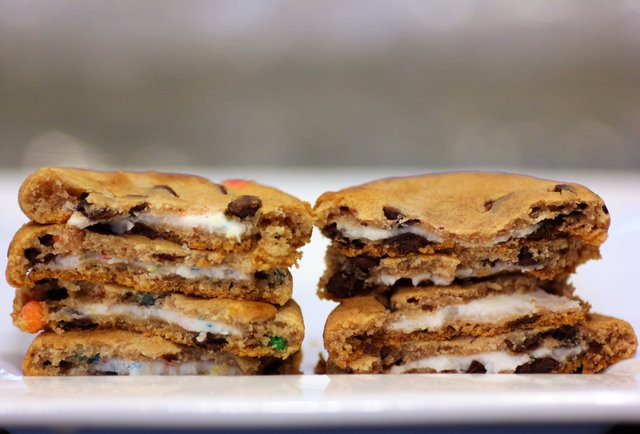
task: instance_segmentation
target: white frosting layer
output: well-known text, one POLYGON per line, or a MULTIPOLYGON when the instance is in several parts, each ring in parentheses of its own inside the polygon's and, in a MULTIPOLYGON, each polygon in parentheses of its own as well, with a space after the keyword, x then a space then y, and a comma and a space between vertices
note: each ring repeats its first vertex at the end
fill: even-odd
POLYGON ((441 242, 444 240, 434 233, 425 230, 416 226, 408 226, 403 228, 391 229, 391 230, 355 224, 342 221, 337 221, 336 226, 337 230, 349 239, 364 239, 372 241, 377 241, 408 233, 410 233, 421 236, 431 242, 441 242))
POLYGON ((59 255, 51 262, 46 265, 51 269, 62 269, 75 268, 82 265, 87 262, 100 262, 108 264, 127 264, 147 271, 150 277, 177 275, 186 279, 196 279, 204 277, 216 280, 228 280, 241 281, 250 279, 247 274, 232 267, 222 265, 207 267, 200 267, 185 265, 161 265, 148 263, 136 260, 129 260, 121 258, 106 258, 99 255, 91 254, 82 256, 74 255, 59 255))
POLYGON ((90 373, 114 372, 120 375, 130 375, 134 376, 143 375, 241 375, 244 373, 237 367, 224 365, 211 361, 204 361, 200 360, 185 362, 171 362, 162 360, 146 361, 134 361, 115 358, 104 358, 92 364, 90 368, 90 373))
POLYGON ((475 324, 497 323, 513 317, 521 317, 545 311, 550 312, 562 312, 581 308, 579 302, 565 297, 549 294, 541 290, 530 292, 492 295, 476 299, 464 304, 448 305, 429 312, 421 312, 416 315, 406 316, 402 315, 397 321, 391 323, 386 326, 390 330, 408 333, 419 330, 425 330, 430 331, 437 330, 454 322, 467 322, 475 324))
POLYGON ((437 372, 450 371, 466 372, 473 361, 481 362, 488 373, 511 373, 515 371, 518 366, 522 365, 534 360, 546 357, 550 357, 561 363, 569 358, 579 354, 585 350, 585 346, 577 346, 566 348, 553 348, 541 347, 528 354, 515 354, 501 351, 480 353, 469 355, 460 356, 456 355, 443 355, 426 358, 407 363, 401 366, 395 366, 390 369, 388 373, 399 374, 415 369, 432 369, 437 372))
POLYGON ((110 305, 98 303, 81 306, 76 308, 81 317, 90 315, 99 316, 115 315, 131 317, 140 320, 145 320, 154 319, 177 325, 185 330, 202 333, 206 338, 206 333, 226 335, 234 335, 238 336, 242 334, 240 330, 235 327, 222 323, 192 317, 173 311, 164 309, 154 306, 142 306, 131 304, 118 304, 110 305))
MULTIPOLYGON (((432 232, 427 231, 417 226, 410 226, 402 228, 389 229, 367 226, 339 220, 335 222, 337 230, 349 239, 363 239, 371 241, 377 241, 408 233, 410 233, 421 236, 431 242, 439 243, 443 241, 442 237, 432 232)), ((534 232, 540 227, 541 223, 537 223, 520 229, 515 229, 499 237, 496 237, 491 243, 469 243, 458 240, 453 237, 453 240, 463 246, 471 247, 476 246, 492 246, 510 239, 523 238, 534 232)))
POLYGON ((455 278, 462 279, 473 277, 484 277, 493 275, 504 272, 513 272, 526 273, 530 271, 544 268, 544 265, 528 266, 524 266, 497 261, 495 264, 475 270, 471 268, 463 268, 457 269, 452 278, 435 275, 431 272, 416 274, 381 274, 371 279, 373 283, 380 284, 387 286, 392 286, 399 280, 405 278, 411 279, 413 285, 415 286, 423 282, 429 281, 438 286, 447 286, 451 284, 455 278))
MULTIPOLYGON (((198 229, 213 234, 224 234, 227 238, 232 239, 241 240, 243 234, 248 230, 249 226, 245 223, 231 219, 222 212, 215 212, 213 213, 198 215, 171 215, 157 216, 143 213, 135 216, 123 217, 117 217, 113 219, 98 221, 101 223, 109 224, 114 233, 121 234, 130 231, 136 223, 142 223, 152 228, 160 226, 164 226, 185 229, 198 229)), ((97 223, 89 219, 76 210, 71 216, 67 222, 68 225, 82 229, 97 223)))

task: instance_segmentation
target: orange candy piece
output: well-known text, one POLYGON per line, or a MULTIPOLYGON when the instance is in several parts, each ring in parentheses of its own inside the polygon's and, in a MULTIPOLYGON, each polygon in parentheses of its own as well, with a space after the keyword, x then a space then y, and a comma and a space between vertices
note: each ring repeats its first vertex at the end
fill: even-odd
POLYGON ((30 333, 36 333, 44 328, 44 308, 43 303, 33 300, 26 303, 23 307, 20 314, 21 323, 24 330, 30 333))
POLYGON ((241 188, 245 187, 248 183, 248 181, 243 179, 230 179, 222 181, 222 184, 228 187, 235 188, 241 188))

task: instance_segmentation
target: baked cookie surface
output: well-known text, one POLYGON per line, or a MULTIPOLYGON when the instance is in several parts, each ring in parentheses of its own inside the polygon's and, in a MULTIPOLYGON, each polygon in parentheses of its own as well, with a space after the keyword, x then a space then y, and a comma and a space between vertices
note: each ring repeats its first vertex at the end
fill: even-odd
POLYGON ((295 356, 286 360, 267 358, 251 358, 241 357, 218 351, 210 351, 202 348, 182 346, 156 336, 149 336, 122 330, 97 330, 88 332, 67 332, 61 335, 51 332, 45 332, 37 336, 29 348, 23 362, 24 375, 33 376, 64 375, 252 375, 275 373, 298 373, 300 358, 295 356))
POLYGON ((220 255, 216 252, 196 250, 165 240, 152 240, 139 235, 125 234, 117 236, 103 234, 62 225, 43 225, 28 223, 15 234, 8 251, 7 279, 12 286, 19 288, 27 288, 44 279, 55 278, 69 281, 80 280, 117 284, 153 292, 170 291, 207 297, 262 301, 282 305, 291 298, 292 288, 291 275, 287 269, 258 270, 247 256, 240 254, 220 255))
POLYGON ((440 339, 418 338, 397 342, 378 342, 371 337, 367 346, 358 351, 330 352, 326 366, 327 373, 387 373, 391 374, 420 373, 572 373, 594 374, 601 371, 609 365, 634 356, 637 348, 637 339, 630 325, 625 321, 598 314, 589 314, 584 321, 572 325, 538 327, 527 329, 517 329, 497 335, 476 337, 462 336, 444 340, 440 339))
POLYGON ((320 278, 318 295, 322 298, 338 300, 358 295, 386 292, 398 285, 410 285, 419 286, 434 285, 445 286, 466 280, 485 279, 506 275, 518 274, 544 280, 559 280, 574 272, 577 266, 591 259, 598 259, 601 256, 597 247, 567 238, 560 238, 554 240, 521 242, 512 240, 491 248, 482 247, 468 248, 455 247, 432 253, 410 253, 396 257, 362 255, 353 257, 345 255, 342 250, 333 245, 328 248, 325 260, 327 265, 324 275, 320 278))
POLYGON ((215 250, 222 255, 229 252, 248 254, 256 266, 266 268, 293 266, 299 257, 297 249, 309 241, 312 228, 310 205, 276 189, 245 180, 228 180, 217 184, 199 176, 151 172, 104 172, 67 168, 43 168, 32 174, 22 185, 19 195, 20 207, 31 220, 43 224, 61 224, 115 234, 135 233, 156 239, 165 239, 197 249, 215 250))
POLYGON ((607 208, 600 197, 581 185, 541 179, 527 176, 500 173, 461 172, 384 179, 322 195, 316 202, 314 210, 316 224, 324 234, 339 244, 347 256, 355 256, 360 254, 397 256, 409 253, 428 252, 436 246, 446 249, 458 244, 464 247, 490 247, 509 240, 520 239, 550 239, 569 237, 598 247, 605 239, 610 221, 607 208))
POLYGON ((89 330, 109 328, 118 328, 162 337, 178 344, 200 347, 211 350, 219 350, 245 357, 272 357, 286 358, 299 351, 304 335, 304 324, 299 306, 292 299, 281 307, 261 302, 218 299, 206 299, 169 292, 147 292, 120 286, 83 281, 71 282, 48 279, 30 288, 17 290, 12 315, 15 325, 24 331, 34 333, 43 330, 52 330, 59 334, 72 330, 89 330))

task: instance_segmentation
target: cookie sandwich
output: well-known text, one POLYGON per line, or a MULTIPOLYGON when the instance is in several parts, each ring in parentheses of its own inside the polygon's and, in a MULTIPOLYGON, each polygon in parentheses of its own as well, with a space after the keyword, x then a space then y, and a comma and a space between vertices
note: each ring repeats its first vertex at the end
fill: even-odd
POLYGON ((25 357, 25 372, 57 375, 100 374, 95 365, 80 364, 83 359, 71 357, 86 340, 88 348, 105 359, 160 366, 158 357, 134 356, 131 349, 164 347, 167 352, 179 352, 181 360, 189 366, 199 359, 214 361, 196 368, 172 369, 113 370, 118 374, 239 373, 279 372, 272 360, 281 360, 293 372, 305 330, 299 306, 292 299, 292 279, 288 270, 300 257, 299 248, 310 240, 312 225, 309 205, 276 189, 237 179, 217 184, 197 176, 146 172, 97 172, 78 169, 46 168, 36 171, 23 184, 18 195, 21 208, 32 221, 17 231, 9 249, 7 279, 16 290, 12 317, 17 328, 33 333, 43 331, 25 357), (101 350, 113 336, 122 341, 122 353, 101 350), (54 369, 55 360, 64 362, 54 369))
POLYGON ((581 185, 500 173, 447 173, 412 177, 386 179, 321 195, 314 208, 316 225, 332 240, 327 252, 327 269, 320 282, 319 296, 342 302, 327 319, 323 338, 329 355, 327 366, 330 372, 378 373, 433 372, 595 372, 634 353, 638 342, 633 331, 625 321, 590 313, 590 305, 573 294, 574 288, 566 281, 580 264, 600 257, 599 247, 606 238, 610 220, 608 209, 599 197, 581 185))

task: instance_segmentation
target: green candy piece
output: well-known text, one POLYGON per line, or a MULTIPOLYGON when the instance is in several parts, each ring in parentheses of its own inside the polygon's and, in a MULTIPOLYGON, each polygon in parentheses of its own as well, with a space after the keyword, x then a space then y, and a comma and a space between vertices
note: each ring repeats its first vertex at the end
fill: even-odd
POLYGON ((278 336, 273 336, 271 337, 270 338, 270 345, 274 347, 277 351, 282 351, 287 347, 288 343, 286 339, 282 337, 278 336))

